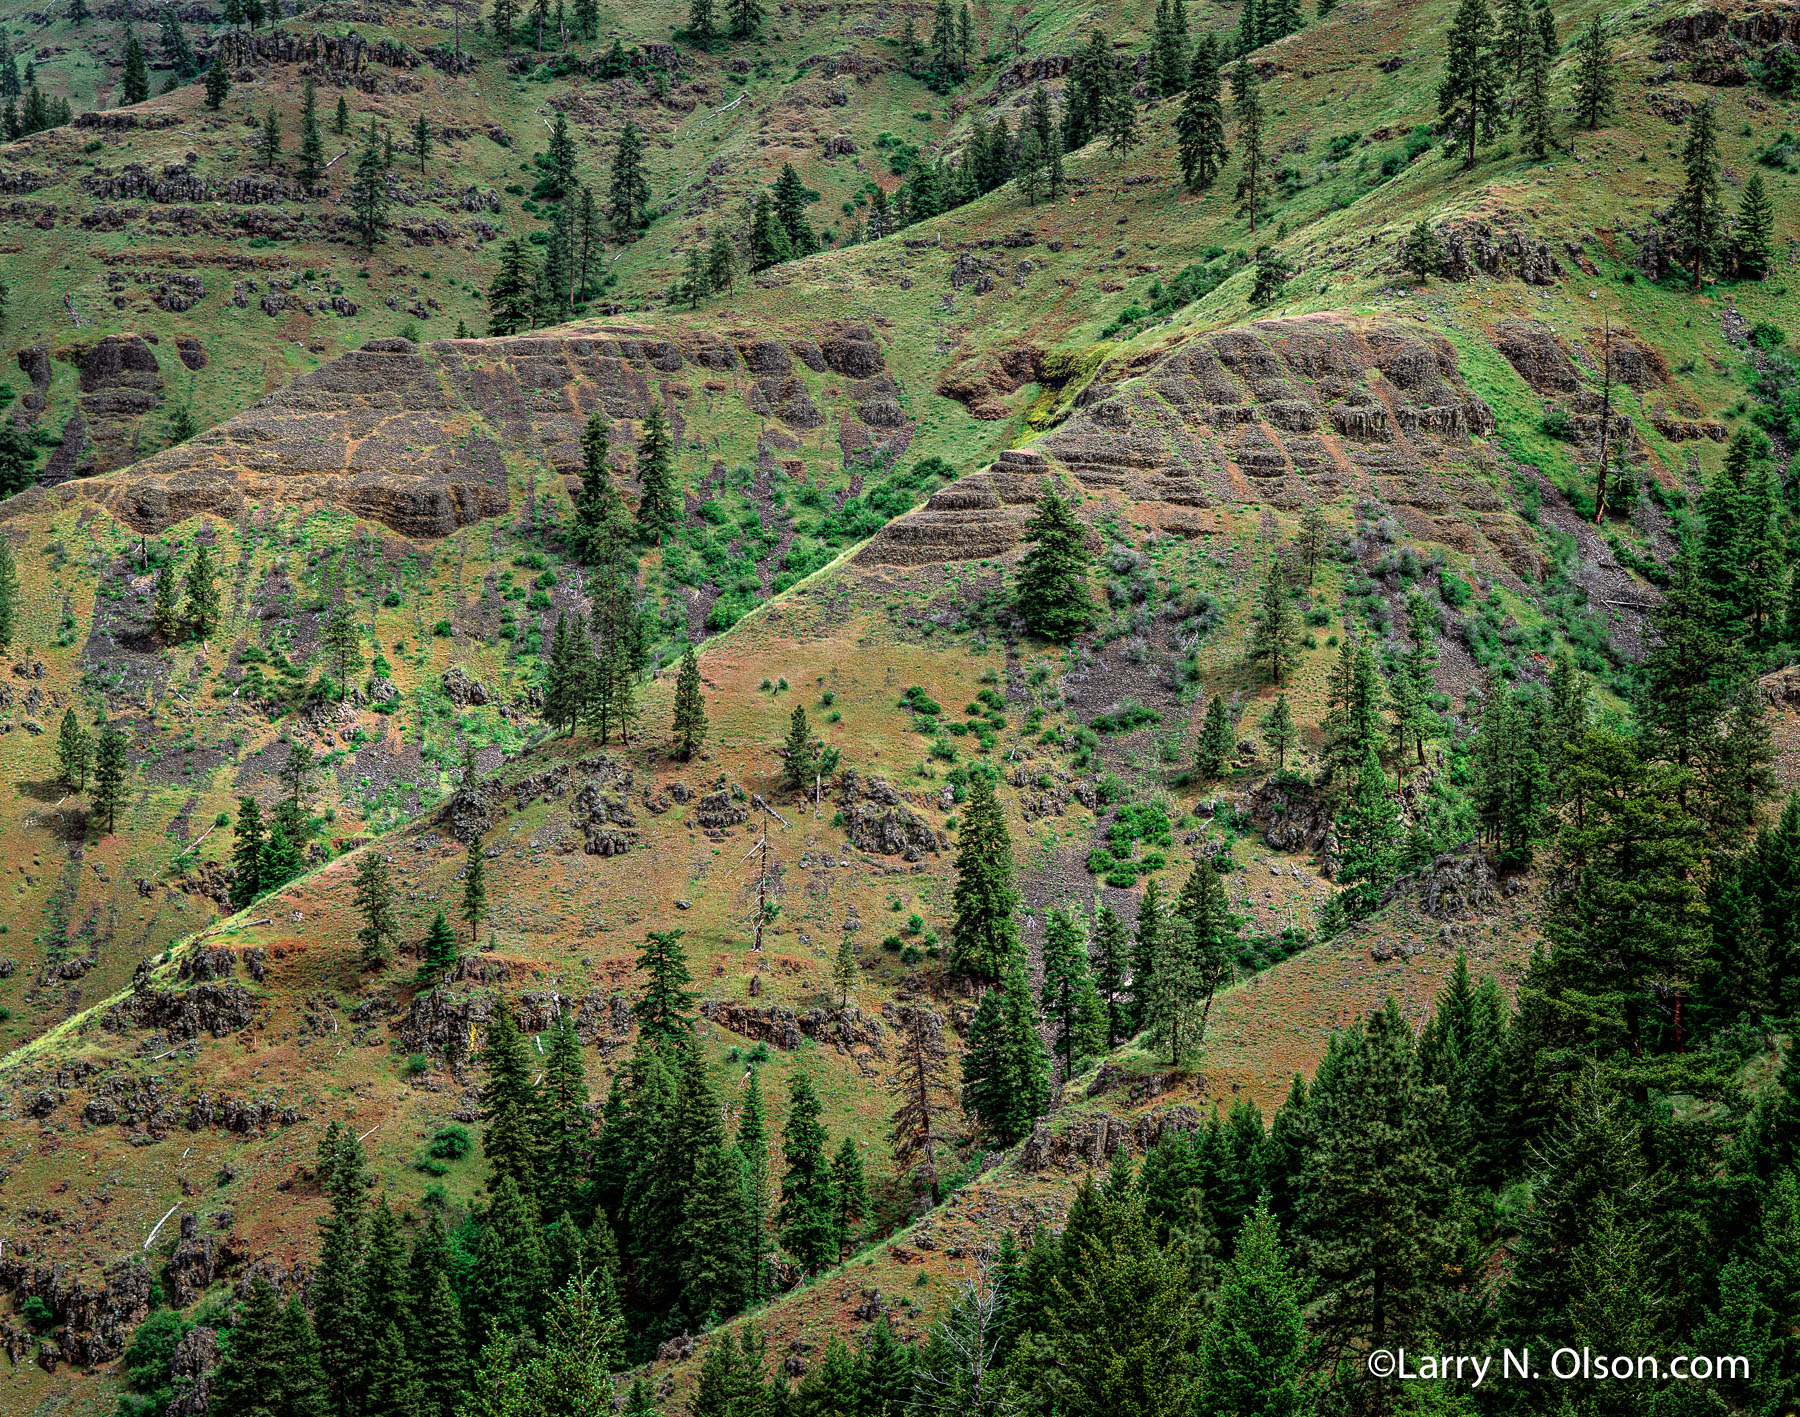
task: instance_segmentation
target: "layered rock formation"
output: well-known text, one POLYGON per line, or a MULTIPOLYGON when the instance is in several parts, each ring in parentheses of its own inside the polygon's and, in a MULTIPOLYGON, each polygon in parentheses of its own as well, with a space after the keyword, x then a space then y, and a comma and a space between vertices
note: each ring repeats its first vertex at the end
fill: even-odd
POLYGON ((891 524, 857 556, 862 563, 900 565, 988 558, 1012 551, 1051 465, 1065 469, 1083 487, 1149 506, 1139 510, 1165 532, 1195 537, 1223 529, 1217 507, 1262 502, 1289 510, 1348 493, 1370 495, 1406 510, 1415 533, 1471 552, 1491 548, 1504 557, 1520 543, 1471 437, 1493 431, 1493 413, 1464 383, 1449 342, 1407 320, 1319 315, 1265 321, 1196 337, 1124 383, 1095 382, 1078 397, 1078 412, 1029 451, 1009 450, 993 466, 936 492, 926 506, 891 524))
MULTIPOLYGON (((510 507, 507 453, 540 459, 561 473, 579 470, 581 430, 590 414, 631 421, 648 414, 652 394, 676 376, 734 375, 749 408, 803 431, 824 420, 802 370, 844 381, 836 415, 846 447, 902 449, 910 432, 879 342, 867 326, 832 323, 778 340, 770 330, 677 336, 620 325, 576 327, 554 335, 429 343, 380 338, 305 375, 232 419, 101 482, 75 480, 27 492, 0 507, 0 516, 47 510, 78 497, 92 497, 136 530, 155 532, 196 513, 234 518, 250 504, 330 502, 412 537, 438 538, 510 507)), ((161 376, 154 351, 135 335, 101 340, 83 364, 84 411, 101 454, 98 471, 128 460, 100 431, 160 403, 161 376)), ((630 446, 630 430, 614 428, 614 446, 630 446)))

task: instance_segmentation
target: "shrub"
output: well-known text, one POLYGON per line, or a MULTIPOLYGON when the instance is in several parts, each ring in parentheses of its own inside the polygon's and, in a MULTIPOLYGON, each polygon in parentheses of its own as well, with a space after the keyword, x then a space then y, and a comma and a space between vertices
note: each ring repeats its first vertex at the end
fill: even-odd
POLYGON ((452 1161, 461 1160, 471 1152, 473 1143, 468 1129, 461 1124, 451 1123, 439 1129, 432 1137, 428 1147, 428 1154, 435 1158, 452 1161))

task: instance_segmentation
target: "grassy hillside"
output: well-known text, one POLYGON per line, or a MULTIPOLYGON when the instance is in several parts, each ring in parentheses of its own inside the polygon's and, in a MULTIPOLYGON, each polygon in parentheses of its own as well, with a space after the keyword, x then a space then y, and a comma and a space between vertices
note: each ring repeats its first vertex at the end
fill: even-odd
MULTIPOLYGON (((534 1034, 577 999, 596 1098, 630 1046, 635 951, 649 928, 685 931, 713 1085, 730 1101, 755 1067, 773 1099, 796 1067, 819 1079, 829 1134, 863 1141, 884 1241, 769 1310, 778 1341, 855 1325, 869 1288, 906 1296, 902 1332, 919 1334, 982 1237, 1063 1213, 1095 1122, 1254 1099, 1267 1115, 1343 1025, 1394 994, 1417 1022, 1460 948, 1511 991, 1540 932, 1541 883, 1530 875, 1435 915, 1408 891, 1347 934, 1312 942, 1329 882, 1319 832, 1290 839, 1261 720, 1277 694, 1244 661, 1255 595, 1311 505, 1326 513, 1327 553, 1296 599, 1308 636, 1286 692, 1311 770, 1342 636, 1397 640, 1413 590, 1439 615, 1447 756, 1409 779, 1408 819, 1426 820, 1432 780, 1466 782, 1466 729, 1499 686, 1538 679, 1567 647, 1622 712, 1660 575, 1729 436, 1753 417, 1751 326, 1793 326, 1797 104, 1752 82, 1722 85, 1669 6, 1557 11, 1564 42, 1601 13, 1620 61, 1619 113, 1538 164, 1497 142, 1467 171, 1428 137, 1451 7, 1438 0, 1366 0, 1258 52, 1278 192, 1254 234, 1229 193, 1181 188, 1170 100, 1148 106, 1137 151, 1072 153, 1065 199, 1030 206, 1012 185, 875 243, 848 244, 873 183, 895 190, 911 155, 957 154, 976 119, 1020 121, 1031 64, 1071 52, 1098 22, 1129 56, 1145 46, 1150 7, 973 9, 984 57, 949 96, 906 74, 896 8, 772 9, 758 44, 669 47, 683 8, 601 9, 599 35, 562 56, 463 26, 472 71, 379 62, 319 68, 321 113, 393 130, 394 228, 371 255, 351 241, 340 160, 326 197, 241 201, 290 173, 304 65, 256 58, 216 114, 193 82, 95 126, 60 127, 0 148, 6 410, 38 439, 41 485, 0 507, 22 583, 0 745, 14 792, 0 822, 12 907, 0 922, 0 1267, 19 1353, 4 1410, 109 1410, 136 1293, 106 1272, 141 1259, 182 1306, 216 1302, 253 1266, 309 1266, 324 1202, 312 1165, 326 1124, 353 1125, 397 1208, 460 1215, 478 1196, 483 1162, 428 1154, 440 1129, 472 1121, 481 1026, 504 1005, 534 1034), (1130 921, 1148 874, 1177 889, 1193 860, 1223 849, 1246 943, 1196 1066, 1146 1098, 1131 1087, 1159 1065, 1129 1046, 1072 1085, 1045 1127, 1051 1165, 1012 1151, 923 1218, 891 1174, 895 1009, 923 997, 965 1026, 972 1001, 945 964, 960 788, 973 762, 999 769, 1035 970, 1048 910, 1112 905, 1130 921), (673 409, 684 515, 639 562, 653 657, 631 743, 552 739, 534 709, 556 616, 587 609, 588 575, 563 536, 585 418, 609 424, 615 479, 635 497, 635 450, 653 399, 673 409), (605 287, 573 324, 509 339, 484 338, 499 240, 547 230, 532 188, 551 110, 566 112, 596 190, 627 117, 647 134, 654 218, 638 240, 604 245, 605 287), (1775 197, 1777 266, 1765 281, 1652 278, 1692 104, 1717 104, 1729 205, 1754 170, 1775 197), (1096 631, 1064 649, 1025 636, 1010 609, 1019 527, 1042 483, 993 460, 1023 449, 1077 491, 1095 552, 1096 631), (470 800, 478 797, 491 903, 450 982, 359 968, 348 884, 363 851, 391 861, 409 945, 459 896, 470 800), (819 196, 809 214, 840 246, 758 274, 689 310, 668 301, 689 249, 721 225, 742 244, 752 201, 788 161, 819 196), (239 798, 274 804, 291 744, 319 756, 301 798, 315 831, 306 875, 240 913, 226 903, 239 798), (110 833, 56 777, 56 727, 67 707, 127 733, 130 790, 110 833), (221 570, 223 622, 206 640, 164 645, 149 630, 154 570, 207 546, 221 570), (1641 496, 1597 526, 1589 497, 1607 358, 1641 496), (698 643, 712 735, 691 764, 663 752, 677 654, 698 643), (781 788, 779 747, 797 705, 848 771, 811 802, 781 788), (349 695, 322 688, 321 614, 341 596, 365 630, 349 695), (760 955, 749 946, 758 798, 769 800, 779 907, 760 955), (1423 219, 1471 260, 1452 280, 1406 276, 1397 245, 1423 219), (1219 781, 1190 773, 1208 701, 1229 703, 1235 752, 1219 781), (1246 257, 1271 241, 1297 273, 1254 309, 1246 257), (1166 847, 1140 832, 1115 880, 1089 864, 1122 824, 1166 823, 1166 847), (861 979, 843 1011, 828 978, 847 921, 855 924, 861 979), (49 1373, 22 1318, 28 1294, 53 1300, 49 1373), (289 156, 264 172, 255 126, 275 108, 289 156), (597 801, 628 849, 589 851, 597 801), (597 76, 614 38, 639 59, 628 75, 597 76), (405 149, 421 114, 434 134, 422 171, 405 149), (205 431, 166 447, 179 407, 205 431)), ((83 111, 112 103, 125 30, 113 6, 83 24, 12 5, 0 21, 41 85, 83 111)), ((283 33, 429 48, 450 41, 449 8, 324 5, 283 21, 283 33)), ((1771 684, 1779 777, 1795 783, 1796 695, 1771 684)), ((202 50, 225 28, 186 20, 202 50)), ((1195 20, 1223 36, 1235 8, 1195 20)))

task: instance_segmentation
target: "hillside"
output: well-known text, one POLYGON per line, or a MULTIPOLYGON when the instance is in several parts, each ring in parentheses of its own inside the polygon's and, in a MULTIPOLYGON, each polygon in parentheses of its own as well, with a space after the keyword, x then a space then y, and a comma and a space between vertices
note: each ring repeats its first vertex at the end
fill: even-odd
MULTIPOLYGON (((162 8, 109 0, 85 20, 0 2, 0 31, 75 120, 0 146, 1 415, 32 443, 31 484, 0 505, 20 584, 0 733, 13 794, 0 828, 14 883, 0 938, 0 1342, 13 1362, 0 1409, 111 1412, 130 1335, 157 1302, 212 1323, 254 1275, 308 1293, 331 1200, 317 1149, 330 1123, 351 1128, 410 1236, 429 1214, 472 1227, 486 1200, 484 1154, 433 1150, 446 1128, 477 1131, 489 1022, 507 1008, 540 1054, 558 1017, 574 1017, 594 1105, 637 1057, 646 932, 682 931, 707 1079, 732 1127, 754 1071, 779 1125, 794 1076, 816 1082, 826 1133, 861 1150, 874 1210, 852 1260, 770 1299, 755 1317, 796 1378, 882 1313, 917 1343, 1002 1232, 1059 1228, 1083 1174, 1253 1100, 1266 1122, 1344 1029, 1393 999, 1421 1031, 1460 953, 1513 1001, 1553 908, 1553 832, 1521 860, 1475 828, 1476 729, 1514 688, 1546 690, 1561 652, 1589 677, 1598 725, 1628 724, 1671 563, 1740 429, 1767 427, 1783 537, 1791 542, 1791 361, 1800 103, 1764 67, 1800 47, 1794 6, 1557 8, 1556 151, 1534 163, 1504 135, 1467 167, 1430 134, 1452 14, 1444 0, 1352 0, 1256 51, 1272 190, 1254 232, 1231 196, 1236 169, 1198 193, 1181 182, 1175 98, 1152 98, 1152 6, 975 8, 967 78, 932 88, 901 39, 933 16, 880 5, 771 6, 756 42, 690 43, 686 7, 600 8, 591 38, 501 37, 467 4, 317 5, 248 34, 206 0, 173 9, 201 59, 220 54, 233 84, 216 112, 197 78, 163 93, 162 8), (947 1204, 896 1173, 889 1133, 913 1011, 937 1013, 955 1076, 980 992, 950 966, 955 859, 971 776, 992 768, 1013 848, 1025 968, 1041 985, 1052 911, 1137 919, 1147 878, 1170 894, 1212 859, 1240 933, 1201 1048, 1178 1068, 1142 1038, 1088 1060, 1021 1142, 1000 1146, 959 1113, 947 1204), (636 549, 645 662, 631 741, 553 733, 541 714, 558 618, 597 610, 602 581, 570 530, 590 418, 606 428, 613 482, 639 503, 648 421, 667 409, 681 504, 671 529, 636 549), (1396 675, 1416 603, 1433 621, 1433 748, 1390 752, 1392 809, 1423 861, 1328 939, 1344 864, 1332 681, 1344 643, 1371 644, 1396 675), (1100 25, 1142 106, 1135 149, 1071 151, 1061 198, 1030 203, 1014 182, 871 242, 867 215, 1001 117, 1020 128, 1037 81, 1066 98, 1074 53, 1100 25), (555 201, 536 195, 553 114, 574 133, 580 180, 601 197, 624 122, 645 135, 649 222, 597 241, 589 287, 566 321, 487 335, 503 244, 545 251, 555 201), (1722 268, 1691 289, 1674 213, 1692 114, 1713 104, 1728 213, 1754 173, 1773 197, 1775 265, 1762 280, 1722 268), (1092 554, 1093 627, 1065 646, 1028 633, 1014 606, 1026 524, 1054 486, 1071 493, 1092 554), (233 844, 246 795, 306 827, 299 878, 234 910, 233 844), (58 772, 63 711, 124 732, 128 785, 109 829, 58 772), (825 250, 750 273, 753 210, 790 163, 825 250), (205 547, 223 598, 209 633, 162 636, 152 623, 159 567, 187 569, 205 547), (357 241, 347 184, 371 121, 391 134, 390 227, 371 252, 357 241), (487 902, 443 979, 414 978, 414 950, 441 908, 454 922, 472 847, 486 864, 487 902), (1591 132, 1569 112, 1579 34, 1599 15, 1618 63, 1617 111, 1591 132), (402 954, 365 970, 351 883, 372 854, 393 878, 402 954), (1304 636, 1280 685, 1247 657, 1273 566, 1304 636), (667 751, 678 661, 695 645, 711 732, 692 762, 667 751), (837 761, 808 794, 783 786, 782 745, 797 706, 837 761), (293 172, 303 81, 314 81, 332 166, 310 195, 293 172), (739 253, 733 289, 679 299, 687 258, 723 231, 739 253), (119 104, 127 22, 151 53, 152 98, 119 104), (1598 520, 1592 496, 1603 433, 1631 488, 1598 520), (1409 273, 1401 245, 1423 221, 1443 248, 1439 275, 1409 273), (757 842, 768 829, 772 912, 756 950, 757 842), (1229 733, 1220 771, 1195 770, 1213 702, 1229 733), (1270 297, 1251 301, 1265 242, 1292 268, 1270 297), (1282 695, 1298 730, 1279 767, 1265 717, 1282 695), (343 674, 326 627, 344 609, 358 631, 343 674), (831 975, 847 931, 859 963, 847 1003, 831 975), (285 138, 276 162, 257 153, 270 110, 285 138), (297 746, 315 755, 298 787, 280 776, 297 746)), ((1780 638, 1757 649, 1778 792, 1800 785, 1800 694, 1780 638)), ((1708 1036, 1707 1053, 1762 1081, 1782 1051, 1771 1022, 1708 1036)), ((682 1412, 711 1338, 659 1354, 654 1378, 682 1412)), ((1501 1246, 1525 1201, 1496 1182, 1487 1205, 1501 1246)), ((1233 37, 1236 6, 1192 15, 1193 34, 1233 37)))

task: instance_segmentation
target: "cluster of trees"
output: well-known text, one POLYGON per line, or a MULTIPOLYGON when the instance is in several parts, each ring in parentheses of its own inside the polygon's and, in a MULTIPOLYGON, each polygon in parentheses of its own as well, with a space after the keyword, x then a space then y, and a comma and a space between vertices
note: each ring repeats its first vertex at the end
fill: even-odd
MULTIPOLYGON (((357 934, 363 968, 381 968, 393 959, 400 937, 395 891, 384 859, 377 849, 363 854, 353 881, 353 903, 363 922, 357 934)), ((457 963, 456 937, 442 908, 434 916, 417 951, 420 963, 417 973, 422 983, 432 981, 457 963)), ((487 904, 484 856, 478 840, 469 844, 463 873, 459 917, 469 926, 472 940, 476 938, 487 904)), ((465 783, 472 779, 472 766, 464 774, 465 783)))
POLYGON ((628 118, 615 147, 604 210, 592 189, 580 181, 574 143, 564 115, 558 112, 552 125, 548 150, 536 158, 540 174, 533 194, 554 204, 544 215, 551 223, 541 262, 526 241, 515 237, 502 244, 500 262, 488 288, 490 334, 512 334, 571 317, 600 290, 598 258, 607 225, 617 240, 630 241, 649 221, 650 189, 645 167, 642 135, 628 118))
POLYGON ((727 0, 724 30, 720 25, 720 18, 715 0, 689 0, 687 39, 704 49, 711 50, 723 35, 740 42, 759 38, 764 12, 760 0, 727 0))
POLYGON ((217 571, 212 546, 201 542, 184 570, 172 554, 158 565, 153 584, 151 628, 158 641, 166 645, 179 643, 189 637, 205 640, 217 629, 222 613, 222 600, 217 584, 217 571))
POLYGON ((806 207, 820 195, 806 187, 791 163, 785 163, 773 189, 759 193, 754 207, 749 240, 751 268, 760 271, 779 263, 813 254, 821 247, 806 214, 806 207))
POLYGON ((299 876, 306 868, 305 850, 321 826, 309 813, 301 800, 318 765, 310 745, 294 740, 277 776, 284 791, 266 822, 259 802, 253 796, 242 796, 234 824, 233 873, 231 903, 240 910, 299 876))
POLYGON ((1698 107, 1689 122, 1682 154, 1684 184, 1674 208, 1674 229, 1688 257, 1693 288, 1698 289, 1707 274, 1730 270, 1744 278, 1762 280, 1774 266, 1774 205, 1761 174, 1752 169, 1742 188, 1735 222, 1727 216, 1723 188, 1723 161, 1719 146, 1719 121, 1712 102, 1698 107))
POLYGON ((114 831, 117 807, 124 801, 128 771, 127 742, 122 729, 103 717, 97 719, 94 730, 83 729, 73 709, 66 709, 59 727, 57 743, 58 781, 70 794, 90 791, 90 818, 104 819, 106 832, 114 831))

